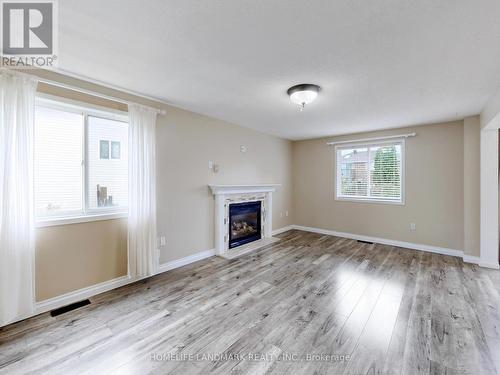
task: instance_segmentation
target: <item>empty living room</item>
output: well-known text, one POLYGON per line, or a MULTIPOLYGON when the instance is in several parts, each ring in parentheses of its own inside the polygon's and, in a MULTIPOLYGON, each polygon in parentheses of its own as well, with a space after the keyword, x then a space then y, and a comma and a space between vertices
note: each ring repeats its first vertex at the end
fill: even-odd
POLYGON ((0 374, 308 374, 441 374, 500 375, 500 183, 500 2, 495 0, 309 0, 160 0, 139 1, 123 0, 0 0, 0 374))

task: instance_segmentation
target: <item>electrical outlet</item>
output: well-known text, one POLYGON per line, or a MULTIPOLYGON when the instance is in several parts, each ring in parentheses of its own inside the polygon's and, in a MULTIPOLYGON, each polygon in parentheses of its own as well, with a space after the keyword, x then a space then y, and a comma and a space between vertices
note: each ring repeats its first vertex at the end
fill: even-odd
POLYGON ((246 145, 241 145, 240 148, 240 152, 242 153, 246 153, 247 151, 247 149, 246 145))
POLYGON ((165 236, 161 236, 160 239, 160 246, 166 246, 166 238, 165 236))
POLYGON ((410 223, 410 231, 416 231, 416 224, 414 223, 410 223))

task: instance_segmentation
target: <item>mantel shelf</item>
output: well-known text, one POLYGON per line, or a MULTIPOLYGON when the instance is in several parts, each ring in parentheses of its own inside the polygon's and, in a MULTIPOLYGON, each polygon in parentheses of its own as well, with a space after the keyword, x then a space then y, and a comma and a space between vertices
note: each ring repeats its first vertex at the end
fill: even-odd
POLYGON ((230 194, 258 193, 261 192, 275 192, 277 187, 281 186, 281 184, 253 184, 251 185, 209 185, 213 194, 215 195, 230 194))

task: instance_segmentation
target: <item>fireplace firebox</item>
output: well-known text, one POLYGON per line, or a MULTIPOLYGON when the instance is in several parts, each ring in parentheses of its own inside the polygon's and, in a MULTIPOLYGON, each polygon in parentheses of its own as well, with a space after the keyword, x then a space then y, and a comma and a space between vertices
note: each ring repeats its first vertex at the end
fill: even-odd
POLYGON ((229 204, 229 249, 257 240, 261 239, 261 201, 255 201, 253 202, 248 202, 229 204))

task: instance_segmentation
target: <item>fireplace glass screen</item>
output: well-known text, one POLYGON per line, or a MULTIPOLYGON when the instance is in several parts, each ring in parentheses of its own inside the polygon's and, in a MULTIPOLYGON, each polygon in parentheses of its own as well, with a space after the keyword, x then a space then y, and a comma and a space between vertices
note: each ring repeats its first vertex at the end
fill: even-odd
POLYGON ((229 209, 229 248, 233 248, 253 241, 261 239, 261 201, 249 202, 230 204, 229 209))

